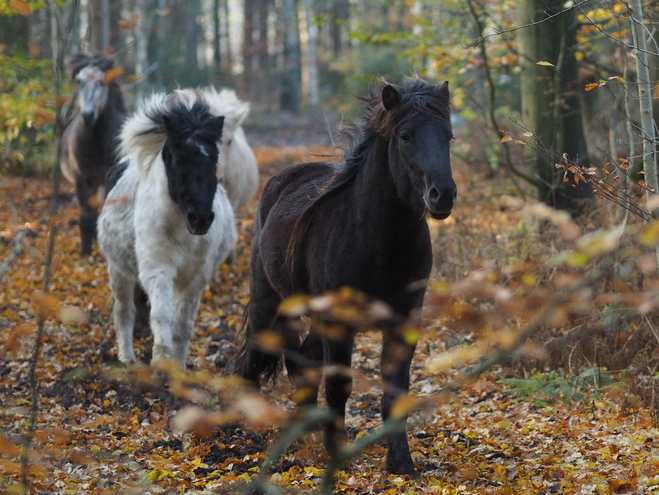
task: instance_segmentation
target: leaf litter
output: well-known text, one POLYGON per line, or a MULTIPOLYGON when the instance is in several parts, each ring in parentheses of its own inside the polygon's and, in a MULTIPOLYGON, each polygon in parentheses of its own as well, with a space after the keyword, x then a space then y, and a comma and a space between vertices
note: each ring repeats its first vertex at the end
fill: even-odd
MULTIPOLYGON (((27 225, 34 233, 27 248, 15 261, 3 280, 0 295, 0 486, 8 493, 21 493, 22 455, 29 454, 28 478, 33 493, 233 493, 258 472, 266 451, 282 430, 268 405, 263 405, 263 420, 249 427, 235 423, 221 425, 205 419, 225 409, 227 398, 205 381, 220 375, 236 348, 235 343, 248 299, 248 262, 256 200, 237 214, 239 238, 232 265, 223 265, 203 297, 188 363, 190 376, 176 378, 186 394, 174 394, 148 366, 125 369, 117 364, 111 320, 111 300, 104 260, 98 252, 82 259, 78 253, 78 235, 71 189, 63 190, 50 294, 43 296, 43 266, 49 227, 50 184, 47 180, 0 177, 0 256, 3 260, 13 247, 12 238, 27 225), (32 401, 27 373, 39 313, 47 319, 38 370, 40 393, 39 413, 28 451, 24 446, 32 401), (196 426, 185 433, 174 427, 177 415, 193 407, 196 415, 186 419, 196 426)), ((412 413, 408 428, 412 454, 421 474, 419 481, 383 473, 385 445, 368 447, 337 475, 336 493, 495 494, 559 494, 659 493, 659 431, 655 417, 627 392, 587 394, 580 400, 539 405, 532 400, 519 400, 499 381, 510 376, 510 369, 495 368, 444 397, 433 408, 412 413)), ((483 241, 505 243, 500 233, 516 231, 522 218, 519 210, 502 209, 468 184, 473 177, 457 174, 463 192, 460 206, 447 222, 430 222, 438 259, 431 284, 464 275, 483 241), (451 249, 452 260, 444 259, 441 244, 451 249)), ((359 334, 353 365, 357 372, 354 389, 347 407, 346 430, 351 441, 380 426, 379 404, 382 387, 378 380, 381 335, 372 331, 359 334)), ((328 458, 316 433, 290 447, 274 468, 271 481, 284 489, 301 493, 314 493, 323 475, 328 458)), ((428 376, 426 362, 448 348, 455 337, 433 313, 428 313, 412 366, 412 393, 423 398, 435 394, 459 372, 451 369, 428 376)), ((310 159, 302 150, 256 148, 263 181, 282 166, 310 159)), ((293 412, 292 387, 282 379, 271 388, 270 402, 277 411, 293 412)), ((150 336, 137 339, 138 359, 149 362, 150 336)), ((334 150, 316 149, 316 154, 330 153, 334 150)))

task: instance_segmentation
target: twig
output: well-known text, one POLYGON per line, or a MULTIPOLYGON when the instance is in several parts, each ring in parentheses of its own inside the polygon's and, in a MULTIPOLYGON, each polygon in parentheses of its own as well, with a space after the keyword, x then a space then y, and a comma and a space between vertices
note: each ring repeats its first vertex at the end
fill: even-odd
POLYGON ((318 424, 328 422, 334 420, 334 414, 331 410, 314 407, 304 411, 303 415, 294 417, 292 424, 289 429, 282 434, 273 445, 261 466, 259 475, 252 479, 251 483, 244 487, 240 492, 246 495, 252 494, 255 489, 267 494, 278 495, 282 493, 279 489, 266 481, 266 479, 272 467, 284 454, 290 445, 302 438, 306 433, 316 428, 318 424))
MULTIPOLYGON (((37 369, 42 350, 45 330, 45 317, 43 311, 39 311, 36 337, 32 354, 29 361, 28 374, 28 381, 31 391, 31 406, 25 444, 21 456, 21 484, 25 494, 29 494, 29 452, 32 447, 32 441, 40 410, 40 402, 39 381, 37 375, 37 369)), ((55 96, 57 101, 61 93, 61 75, 64 64, 64 56, 68 47, 69 35, 73 29, 75 17, 79 6, 79 0, 73 0, 67 22, 65 31, 61 30, 60 20, 57 14, 57 7, 54 1, 49 0, 48 5, 56 20, 58 31, 63 42, 59 47, 55 69, 55 96)), ((50 219, 49 241, 44 270, 43 290, 46 294, 50 289, 52 261, 54 254, 54 246, 57 230, 57 223, 52 221, 56 214, 60 175, 60 171, 57 163, 55 162, 53 174, 53 189, 49 215, 50 219)), ((62 130, 61 109, 56 106, 56 132, 58 140, 62 130)))
POLYGON ((0 267, 0 281, 2 280, 13 262, 23 251, 23 247, 22 242, 28 235, 32 235, 34 232, 29 228, 24 228, 19 230, 13 241, 14 245, 13 249, 5 259, 0 267))
POLYGON ((518 30, 523 29, 541 24, 574 9, 577 9, 590 2, 592 0, 584 0, 580 2, 567 8, 555 13, 548 16, 546 18, 539 21, 534 21, 530 23, 512 28, 503 30, 497 30, 492 34, 483 37, 474 43, 467 46, 474 48, 476 47, 491 37, 498 36, 507 33, 514 32, 518 30))

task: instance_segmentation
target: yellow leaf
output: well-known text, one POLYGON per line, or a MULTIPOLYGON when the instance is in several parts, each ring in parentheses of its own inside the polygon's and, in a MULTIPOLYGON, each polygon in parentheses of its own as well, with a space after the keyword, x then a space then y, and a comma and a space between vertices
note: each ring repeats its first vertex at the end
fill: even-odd
POLYGON ((659 240, 659 221, 654 221, 644 228, 641 231, 638 235, 638 240, 642 245, 649 246, 655 245, 659 240))
POLYGON ((392 406, 390 410, 390 417, 393 419, 402 419, 415 409, 422 403, 423 399, 413 396, 407 395, 403 395, 396 399, 392 406))
POLYGON ((598 87, 599 87, 599 83, 590 83, 586 85, 584 89, 586 90, 584 91, 590 91, 598 87))
POLYGON ((306 314, 308 309, 308 304, 310 300, 310 296, 304 295, 299 294, 289 297, 280 304, 278 309, 281 314, 292 317, 300 316, 306 314))
POLYGON ((120 67, 115 67, 105 72, 104 79, 104 83, 107 85, 111 84, 116 78, 124 74, 124 69, 120 67))
POLYGON ((408 326, 403 329, 403 338, 407 344, 413 345, 417 343, 420 337, 420 330, 415 327, 408 326))
POLYGON ((512 141, 513 139, 511 136, 507 135, 503 137, 500 142, 504 143, 507 142, 512 141))
POLYGON ((555 65, 549 62, 545 61, 540 61, 535 63, 537 64, 535 65, 543 66, 554 67, 555 65))
POLYGON ((27 2, 20 0, 13 0, 9 2, 9 8, 15 12, 21 15, 26 17, 31 14, 31 10, 27 2))

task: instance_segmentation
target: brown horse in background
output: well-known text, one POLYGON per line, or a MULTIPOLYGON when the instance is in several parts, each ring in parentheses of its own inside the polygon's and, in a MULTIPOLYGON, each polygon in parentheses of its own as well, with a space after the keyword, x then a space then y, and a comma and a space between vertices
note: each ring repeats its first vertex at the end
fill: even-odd
POLYGON ((80 209, 79 223, 81 235, 81 254, 86 255, 91 254, 93 241, 96 237, 96 227, 97 219, 103 204, 105 192, 104 184, 107 172, 115 163, 119 132, 126 118, 126 109, 120 86, 114 81, 117 72, 112 58, 101 54, 91 55, 76 53, 67 62, 67 66, 77 86, 73 97, 73 111, 60 136, 58 147, 58 162, 64 177, 75 186, 76 194, 80 209))

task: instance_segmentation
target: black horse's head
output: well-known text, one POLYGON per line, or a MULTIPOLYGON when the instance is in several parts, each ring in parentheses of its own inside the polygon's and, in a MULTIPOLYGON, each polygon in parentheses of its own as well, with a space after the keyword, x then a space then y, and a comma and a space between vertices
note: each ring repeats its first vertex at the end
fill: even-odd
POLYGON ((188 231, 195 235, 203 235, 208 231, 214 219, 213 202, 217 186, 218 143, 221 137, 224 117, 213 116, 205 102, 197 101, 189 109, 184 105, 175 106, 170 112, 163 114, 162 119, 166 134, 166 139, 162 154, 166 172, 170 197, 178 206, 184 215, 188 231))
POLYGON ((76 92, 75 99, 81 115, 87 125, 93 126, 108 103, 110 90, 109 85, 112 84, 114 78, 110 70, 115 66, 112 58, 102 55, 88 55, 80 53, 74 55, 68 62, 74 80, 76 84, 76 92))
POLYGON ((389 138, 389 157, 391 170, 397 187, 399 197, 413 208, 422 211, 427 210, 433 218, 444 219, 449 216, 457 199, 457 188, 452 175, 449 152, 452 135, 450 120, 449 91, 447 81, 437 87, 417 79, 410 81, 404 89, 388 84, 381 89, 381 106, 379 118, 379 132, 389 138))

